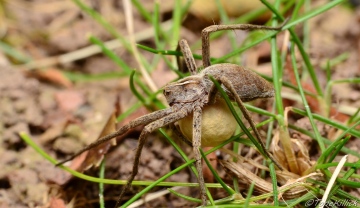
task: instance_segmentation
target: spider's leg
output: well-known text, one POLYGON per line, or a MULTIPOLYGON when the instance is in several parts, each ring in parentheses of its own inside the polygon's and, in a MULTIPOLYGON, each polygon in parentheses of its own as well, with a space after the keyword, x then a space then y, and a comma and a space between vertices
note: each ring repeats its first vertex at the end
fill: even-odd
POLYGON ((207 27, 206 28, 202 30, 202 35, 201 33, 202 39, 202 53, 203 67, 205 68, 211 65, 210 60, 210 48, 209 37, 210 33, 223 30, 281 30, 284 25, 287 21, 284 21, 280 26, 276 27, 267 26, 261 25, 243 24, 225 25, 214 25, 207 27))
POLYGON ((178 138, 191 147, 192 147, 192 142, 191 142, 186 138, 185 137, 178 128, 179 128, 178 126, 174 125, 173 125, 171 129, 172 129, 173 132, 178 138))
POLYGON ((279 164, 267 150, 265 147, 265 146, 257 129, 254 122, 251 117, 249 112, 248 111, 245 107, 239 95, 237 94, 235 89, 230 81, 225 77, 220 77, 219 81, 231 92, 244 116, 246 118, 250 125, 253 130, 254 133, 257 140, 260 144, 264 151, 266 155, 267 156, 271 159, 280 170, 283 170, 282 166, 279 164))
POLYGON ((115 207, 118 207, 119 204, 123 195, 130 187, 133 180, 137 174, 138 172, 138 168, 140 160, 141 152, 146 140, 146 136, 150 133, 157 129, 172 123, 181 119, 187 116, 187 114, 188 114, 186 110, 179 110, 160 119, 152 122, 145 126, 139 137, 138 146, 136 150, 132 173, 131 173, 130 177, 127 180, 127 184, 124 186, 118 199, 115 207))
POLYGON ((161 110, 145 115, 134 120, 123 126, 115 132, 112 133, 100 138, 94 142, 84 148, 67 159, 60 162, 55 165, 58 166, 64 164, 64 163, 73 159, 84 152, 91 149, 96 146, 101 144, 111 139, 121 135, 127 132, 128 130, 140 125, 145 125, 153 121, 170 114, 173 110, 170 108, 162 110, 161 110))
POLYGON ((189 46, 186 40, 182 39, 181 39, 178 44, 179 44, 182 54, 183 52, 183 57, 185 60, 186 65, 192 76, 197 74, 196 64, 189 46))
POLYGON ((205 206, 207 198, 206 197, 206 189, 204 180, 203 175, 201 160, 200 147, 201 149, 201 130, 202 112, 201 108, 197 106, 194 110, 193 113, 193 150, 195 154, 195 164, 198 174, 198 178, 200 189, 200 193, 202 201, 202 205, 205 206))
MULTIPOLYGON (((176 61, 178 68, 179 71, 183 73, 187 73, 189 71, 186 65, 184 58, 181 56, 176 56, 176 61)), ((181 52, 180 46, 178 43, 176 50, 177 51, 181 52)))

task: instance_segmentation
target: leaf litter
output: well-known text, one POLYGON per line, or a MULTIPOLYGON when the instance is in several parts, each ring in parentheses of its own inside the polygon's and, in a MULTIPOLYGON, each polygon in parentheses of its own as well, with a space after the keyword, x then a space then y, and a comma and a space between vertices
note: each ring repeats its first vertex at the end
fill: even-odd
MULTIPOLYGON (((62 72, 63 70, 84 71, 94 74, 102 72, 103 65, 110 72, 118 69, 101 55, 65 65, 59 65, 31 72, 13 67, 18 64, 11 59, 0 63, 8 65, 0 67, 0 133, 1 137, 0 156, 0 207, 97 207, 98 189, 96 184, 74 178, 69 174, 54 166, 39 155, 19 138, 18 132, 27 132, 44 149, 52 156, 61 159, 94 140, 100 135, 107 121, 114 122, 114 104, 119 96, 121 109, 127 109, 135 103, 136 99, 132 97, 126 79, 97 82, 71 82, 62 72), (93 67, 92 63, 97 63, 98 67, 93 67)), ((6 41, 21 52, 35 59, 41 59, 73 51, 89 44, 85 34, 92 33, 106 41, 111 37, 90 18, 82 13, 74 4, 62 1, 45 2, 38 0, 30 2, 18 0, 6 5, 7 10, 15 16, 14 29, 8 28, 8 33, 5 37, 6 41), (49 34, 49 39, 44 38, 44 34, 49 34)), ((360 32, 358 28, 360 16, 359 9, 352 13, 348 10, 337 7, 313 19, 312 25, 310 53, 313 61, 320 68, 327 58, 335 57, 345 52, 349 53, 349 58, 334 67, 332 73, 332 80, 359 76, 360 32), (329 26, 334 24, 342 26, 335 31, 329 26), (352 22, 349 26, 338 22, 352 22)), ((155 134, 149 138, 143 153, 138 180, 154 180, 182 164, 182 160, 162 138, 155 134)), ((106 158, 106 179, 125 179, 131 170, 134 151, 141 127, 129 133, 118 141, 119 145, 111 149, 106 158)), ((332 95, 340 106, 359 108, 359 84, 334 85, 332 95)), ((315 158, 312 152, 303 152, 311 148, 309 138, 301 134, 289 134, 302 142, 297 148, 300 162, 305 168, 315 158)), ((262 48, 261 54, 248 54, 247 60, 251 60, 254 70, 258 67, 263 71, 271 71, 266 56, 271 56, 267 46, 258 46, 262 48)), ((120 28, 125 28, 121 8, 107 5, 99 5, 99 10, 120 28)), ((160 86, 172 80, 174 76, 165 66, 162 61, 155 71, 153 80, 160 86)), ((151 206, 168 206, 170 201, 174 207, 195 205, 171 195, 152 202, 151 206)), ((173 176, 168 180, 190 182, 196 182, 194 176, 187 171, 183 171, 173 176)), ((120 189, 116 186, 105 185, 105 196, 117 196, 120 189)), ((80 161, 76 166, 81 170, 93 163, 97 164, 98 155, 89 161, 80 161)), ((115 50, 131 65, 137 66, 131 56, 122 50, 115 50)), ((126 122, 147 113, 142 107, 124 120, 126 122)), ((360 145, 358 138, 348 142, 352 150, 359 151, 360 145)), ((290 115, 290 119, 307 128, 309 124, 306 119, 299 119, 290 115)), ((224 38, 211 44, 213 48, 222 48, 228 40, 224 38)), ((137 21, 142 24, 134 30, 139 31, 147 24, 137 15, 137 21)), ((199 32, 190 29, 186 35, 195 39, 199 32)), ((322 135, 329 137, 331 129, 323 126, 322 135)), ((90 168, 85 174, 97 176, 98 171, 90 168)), ((192 189, 185 189, 179 192, 193 196, 192 189)), ((191 154, 191 148, 179 143, 186 152, 191 154)), ((221 168, 217 167, 221 177, 227 177, 221 168)), ((318 70, 318 77, 324 77, 324 71, 318 70)), ((227 49, 218 53, 228 53, 232 48, 227 49)), ((270 109, 271 103, 261 104, 270 109)), ((341 114, 335 111, 332 116, 336 117, 341 114)), ((138 187, 133 187, 133 193, 138 192, 138 187)), ((348 114, 341 112, 346 116, 339 121, 346 120, 348 114)), ((107 152, 103 149, 96 149, 93 151, 107 152)), ((351 190, 352 194, 359 196, 358 192, 351 190)), ((254 115, 257 122, 262 119, 254 115)), ((148 54, 144 54, 148 59, 152 57, 148 54)), ((241 152, 246 153, 247 147, 241 152)), ((287 182, 285 178, 282 186, 287 182)), ((241 169, 247 170, 248 166, 241 169)), ((223 193, 217 193, 220 197, 223 193)))

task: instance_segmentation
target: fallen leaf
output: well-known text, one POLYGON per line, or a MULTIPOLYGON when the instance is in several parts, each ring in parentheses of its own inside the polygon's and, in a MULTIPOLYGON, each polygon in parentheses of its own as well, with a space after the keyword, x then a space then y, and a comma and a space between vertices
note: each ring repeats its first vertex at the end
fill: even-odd
POLYGON ((50 82, 67 88, 71 88, 73 85, 71 81, 58 69, 53 68, 49 68, 49 69, 42 70, 38 70, 32 71, 29 75, 38 79, 41 80, 49 81, 50 82))
MULTIPOLYGON (((116 145, 116 137, 111 140, 103 143, 85 152, 78 157, 76 157, 73 161, 71 165, 71 168, 75 169, 81 172, 90 168, 93 166, 97 167, 100 163, 104 157, 104 156, 108 151, 110 149, 111 145, 116 145)), ((109 134, 116 131, 117 116, 120 114, 120 104, 119 99, 118 97, 115 104, 115 108, 113 112, 108 119, 98 138, 100 138, 109 134)))
MULTIPOLYGON (((100 163, 104 157, 105 154, 107 153, 111 146, 115 146, 116 144, 116 138, 113 138, 113 139, 100 145, 89 150, 85 160, 84 161, 80 167, 80 170, 86 170, 93 166, 93 165, 96 167, 100 165, 100 163)), ((116 109, 111 115, 99 136, 99 138, 107 135, 111 133, 116 131, 116 122, 117 114, 116 109)))

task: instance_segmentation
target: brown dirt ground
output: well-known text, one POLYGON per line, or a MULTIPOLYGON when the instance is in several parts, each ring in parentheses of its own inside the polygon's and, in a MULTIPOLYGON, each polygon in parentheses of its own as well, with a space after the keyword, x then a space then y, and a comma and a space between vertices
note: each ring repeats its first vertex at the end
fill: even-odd
MULTIPOLYGON (((74 82, 64 77, 61 71, 66 71, 93 74, 119 71, 118 67, 110 60, 101 54, 97 54, 72 62, 49 65, 43 68, 37 67, 32 70, 0 52, 0 193, 0 207, 98 207, 98 198, 99 188, 97 184, 74 178, 53 165, 24 143, 18 132, 25 132, 50 155, 60 160, 74 153, 97 138, 114 108, 117 97, 123 112, 137 101, 129 90, 128 79, 120 78, 100 81, 74 82)), ((0 24, 1 38, 15 48, 35 60, 41 60, 78 50, 90 45, 86 37, 90 33, 104 40, 110 40, 111 36, 92 19, 86 15, 71 1, 56 0, 52 1, 36 0, 31 1, 16 0, 3 3, 3 7, 6 24, 0 24)), ((320 69, 327 61, 347 51, 349 58, 332 68, 331 80, 360 76, 360 10, 337 7, 312 20, 309 53, 323 87, 325 86, 325 71, 320 69)), ((140 170, 136 180, 155 180, 183 163, 182 159, 162 137, 155 133, 150 136, 143 151, 140 170)), ((131 170, 134 152, 141 128, 137 128, 118 141, 119 145, 111 149, 106 158, 106 167, 105 178, 114 179, 126 179, 131 170)), ((348 115, 360 107, 360 84, 342 84, 334 86, 332 95, 335 106, 342 109, 348 115)), ((87 1, 123 34, 127 35, 122 4, 117 1, 87 1)), ((269 48, 267 44, 262 44, 244 54, 244 62, 263 73, 271 73, 269 48)), ((165 195, 146 206, 153 207, 189 207, 195 205, 172 195, 165 195)), ((159 88, 176 77, 161 61, 151 76, 159 88)), ((230 51, 228 38, 222 38, 212 43, 212 56, 217 57, 230 51)), ((122 187, 106 184, 104 194, 107 206, 113 206, 122 187)), ((197 182, 190 170, 184 170, 171 177, 168 181, 197 182)), ((182 28, 181 36, 194 43, 199 37, 199 29, 182 28)), ((125 49, 119 48, 114 51, 132 67, 137 68, 135 60, 125 49)), ((136 33, 150 27, 135 11, 134 24, 136 33)), ((170 18, 172 5, 165 3, 162 7, 161 13, 163 19, 170 18)), ((309 122, 291 115, 289 121, 309 129, 309 122)), ((199 194, 196 188, 183 188, 178 192, 195 197, 199 194)), ((123 122, 126 122, 147 113, 147 109, 141 108, 123 122)), ((352 139, 349 144, 352 149, 358 151, 360 147, 359 140, 352 139)), ((290 105, 302 107, 300 103, 284 98, 284 102, 290 105)), ((87 175, 98 176, 98 168, 86 170, 87 175)), ((271 106, 272 100, 264 103, 257 102, 253 104, 267 108, 271 106)), ((192 157, 191 149, 181 142, 177 143, 192 157)), ((140 42, 154 48, 152 38, 140 42)), ((138 191, 140 187, 135 187, 126 195, 126 199, 138 191)), ((151 60, 154 55, 142 51, 146 59, 151 60)), ((329 136, 328 130, 324 126, 321 134, 329 136)), ((221 176, 226 178, 225 171, 218 167, 221 176)), ((305 136, 294 134, 293 138, 302 138, 307 141, 305 136)), ((198 17, 191 16, 189 22, 196 22, 198 17)), ((214 195, 219 198, 227 195, 219 192, 214 195)), ((143 4, 149 8, 153 7, 146 0, 143 4)), ((243 40, 242 33, 238 32, 236 37, 243 40)), ((260 116, 252 115, 256 121, 260 120, 260 116)), ((359 192, 353 191, 353 194, 359 196, 359 192)), ((164 189, 160 187, 152 191, 156 191, 164 189)))

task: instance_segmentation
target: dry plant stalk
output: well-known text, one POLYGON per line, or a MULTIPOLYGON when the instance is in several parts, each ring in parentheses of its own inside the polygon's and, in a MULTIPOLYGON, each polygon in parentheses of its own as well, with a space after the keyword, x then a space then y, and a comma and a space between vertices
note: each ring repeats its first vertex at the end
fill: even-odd
MULTIPOLYGON (((285 23, 278 27, 273 27, 247 24, 229 25, 215 25, 205 28, 202 32, 202 54, 204 70, 198 73, 194 58, 186 41, 180 40, 179 45, 187 66, 192 75, 175 82, 167 84, 164 88, 164 95, 170 107, 163 110, 159 110, 131 121, 116 131, 103 137, 89 145, 74 155, 56 165, 63 164, 79 155, 83 152, 111 139, 124 134, 129 130, 140 125, 146 125, 140 135, 132 172, 117 202, 116 207, 120 204, 121 198, 131 185, 134 178, 137 174, 142 149, 145 143, 147 135, 157 129, 183 119, 188 116, 193 115, 192 128, 192 144, 196 162, 196 168, 199 174, 200 196, 201 194, 202 205, 207 205, 206 189, 203 177, 200 151, 203 133, 202 122, 203 109, 206 106, 210 106, 216 104, 222 97, 211 80, 210 76, 217 80, 230 98, 238 104, 245 117, 250 124, 258 141, 262 146, 267 156, 273 160, 271 155, 267 152, 253 121, 243 103, 249 101, 259 98, 268 98, 274 96, 274 90, 272 85, 257 74, 238 65, 226 63, 221 64, 211 65, 210 60, 210 50, 209 37, 210 33, 222 30, 280 30, 285 23)), ((224 141, 229 138, 223 138, 224 141)))
MULTIPOLYGON (((258 163, 251 159, 240 156, 229 150, 222 148, 222 152, 229 154, 232 158, 236 158, 237 162, 229 160, 219 160, 220 164, 225 170, 228 174, 238 178, 240 183, 246 186, 250 186, 251 183, 255 182, 255 191, 261 194, 271 193, 273 191, 273 187, 272 183, 263 179, 249 170, 248 166, 243 164, 246 162, 254 168, 262 170, 269 171, 269 168, 258 163)), ((283 170, 281 171, 277 170, 276 174, 278 181, 282 186, 278 188, 279 194, 278 198, 289 199, 299 198, 300 197, 308 192, 305 186, 311 184, 300 182, 309 177, 315 178, 323 174, 320 173, 311 173, 302 177, 297 174, 291 172, 287 170, 283 170)))

